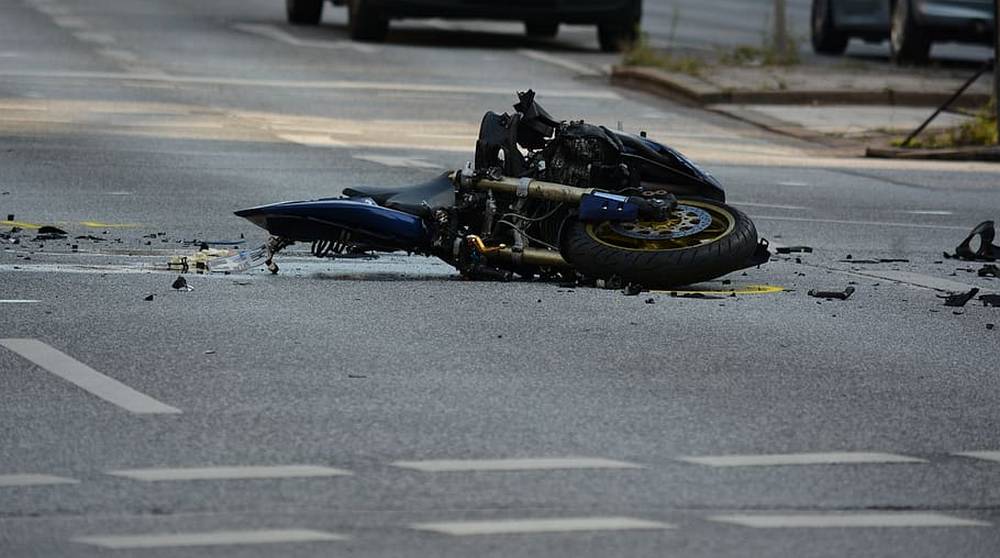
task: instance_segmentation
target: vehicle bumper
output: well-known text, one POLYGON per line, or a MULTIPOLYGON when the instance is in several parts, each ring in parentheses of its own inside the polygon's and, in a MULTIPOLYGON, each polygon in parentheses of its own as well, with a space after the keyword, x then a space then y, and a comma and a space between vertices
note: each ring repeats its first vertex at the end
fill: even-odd
POLYGON ((640 19, 641 1, 637 0, 508 0, 504 2, 495 2, 491 0, 373 0, 373 5, 392 18, 419 17, 438 17, 468 19, 474 18, 508 20, 541 20, 574 23, 591 24, 621 20, 623 16, 636 20, 640 19))

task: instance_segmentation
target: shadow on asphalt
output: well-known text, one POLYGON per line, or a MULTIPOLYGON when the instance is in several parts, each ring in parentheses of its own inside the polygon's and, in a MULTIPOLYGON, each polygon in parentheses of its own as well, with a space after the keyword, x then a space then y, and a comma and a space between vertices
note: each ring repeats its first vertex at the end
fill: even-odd
MULTIPOLYGON (((541 39, 529 37, 522 32, 501 33, 490 31, 446 30, 429 28, 391 27, 385 43, 391 45, 433 47, 506 50, 529 49, 557 52, 600 53, 596 44, 591 48, 558 41, 558 39, 541 39)), ((325 38, 339 40, 349 40, 346 26, 342 24, 323 24, 318 28, 324 31, 333 32, 334 36, 325 37, 315 36, 309 37, 314 39, 325 38)))

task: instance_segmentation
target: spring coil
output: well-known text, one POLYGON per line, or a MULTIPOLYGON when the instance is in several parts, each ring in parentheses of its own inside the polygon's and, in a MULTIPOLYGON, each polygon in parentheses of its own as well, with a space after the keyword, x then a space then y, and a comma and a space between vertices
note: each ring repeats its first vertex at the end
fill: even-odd
POLYGON ((311 251, 314 256, 318 258, 324 258, 335 257, 347 251, 350 246, 348 243, 350 239, 350 233, 344 229, 337 240, 321 240, 313 241, 311 245, 311 251))

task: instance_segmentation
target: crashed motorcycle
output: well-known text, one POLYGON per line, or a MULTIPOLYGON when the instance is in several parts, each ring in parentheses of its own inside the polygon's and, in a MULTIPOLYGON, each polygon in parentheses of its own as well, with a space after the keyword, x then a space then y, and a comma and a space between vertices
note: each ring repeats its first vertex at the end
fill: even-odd
POLYGON ((439 257, 470 279, 490 280, 531 279, 629 284, 652 288, 664 288, 700 282, 763 263, 768 258, 767 241, 758 240, 754 225, 745 214, 725 204, 725 193, 716 179, 678 152, 646 137, 577 121, 557 121, 536 102, 534 91, 519 93, 514 114, 487 112, 482 121, 473 163, 418 185, 394 187, 350 187, 340 197, 276 203, 235 212, 272 234, 266 246, 268 268, 276 274, 275 254, 295 242, 307 242, 316 257, 335 257, 377 252, 403 251, 439 257))

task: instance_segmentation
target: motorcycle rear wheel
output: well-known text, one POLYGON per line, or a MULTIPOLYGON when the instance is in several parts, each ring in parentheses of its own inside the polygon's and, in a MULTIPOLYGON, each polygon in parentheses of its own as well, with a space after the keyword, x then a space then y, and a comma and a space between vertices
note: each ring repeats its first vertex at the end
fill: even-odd
POLYGON ((670 221, 654 222, 614 223, 610 222, 588 223, 573 221, 565 225, 560 251, 566 260, 586 276, 605 279, 616 277, 628 283, 637 283, 648 288, 670 288, 716 278, 746 266, 757 248, 757 232, 749 218, 739 210, 718 202, 702 199, 681 199, 670 221))

